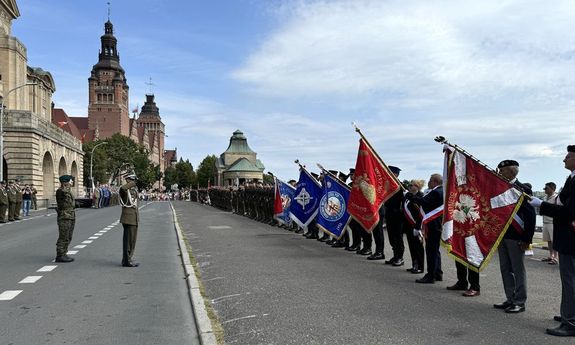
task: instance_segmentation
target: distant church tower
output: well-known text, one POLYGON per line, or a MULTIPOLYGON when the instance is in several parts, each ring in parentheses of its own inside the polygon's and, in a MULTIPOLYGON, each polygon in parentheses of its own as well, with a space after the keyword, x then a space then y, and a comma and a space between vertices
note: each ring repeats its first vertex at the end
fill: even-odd
POLYGON ((151 137, 152 142, 150 146, 152 149, 152 163, 160 165, 160 171, 164 172, 165 166, 163 157, 164 151, 165 125, 162 123, 159 111, 154 99, 156 97, 151 92, 146 95, 146 100, 141 109, 137 122, 137 126, 140 127, 146 128, 151 137))
POLYGON ((88 126, 90 130, 97 130, 101 139, 109 137, 116 133, 118 133, 128 136, 130 131, 129 106, 128 92, 129 88, 124 70, 119 63, 120 58, 117 50, 117 40, 113 34, 113 25, 109 19, 105 24, 105 32, 101 39, 101 48, 99 54, 99 62, 92 68, 89 85, 88 126))

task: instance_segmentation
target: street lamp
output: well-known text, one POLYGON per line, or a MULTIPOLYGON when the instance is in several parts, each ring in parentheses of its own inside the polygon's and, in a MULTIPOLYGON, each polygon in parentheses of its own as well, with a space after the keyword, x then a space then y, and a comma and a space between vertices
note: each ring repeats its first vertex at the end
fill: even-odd
POLYGON ((93 170, 93 156, 95 148, 102 145, 107 144, 108 143, 104 141, 95 145, 91 151, 90 164, 90 180, 91 188, 90 192, 92 193, 94 189, 93 174, 92 176, 93 170))
POLYGON ((0 181, 4 181, 3 171, 4 167, 3 165, 4 155, 3 148, 4 150, 3 141, 4 135, 3 130, 4 108, 4 102, 7 98, 10 93, 16 90, 24 87, 29 86, 37 85, 37 83, 30 82, 23 84, 9 90, 4 94, 2 96, 2 100, 0 106, 0 151, 1 155, 0 160, 0 181))

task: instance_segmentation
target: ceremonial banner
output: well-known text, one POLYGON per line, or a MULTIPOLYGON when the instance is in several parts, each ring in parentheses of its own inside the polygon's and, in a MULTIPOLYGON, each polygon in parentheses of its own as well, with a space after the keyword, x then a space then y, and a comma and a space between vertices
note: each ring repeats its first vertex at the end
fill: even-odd
POLYGON ((300 172, 299 180, 295 190, 292 204, 289 211, 291 219, 297 223, 300 227, 305 228, 317 216, 319 204, 322 194, 322 188, 318 181, 308 173, 306 169, 302 168, 301 167, 300 172))
POLYGON ((487 265, 491 257, 512 221, 523 200, 523 193, 482 164, 457 148, 449 146, 446 151, 446 177, 444 183, 445 203, 443 223, 442 241, 453 258, 476 272, 483 270, 487 265))
POLYGON ((332 235, 338 239, 340 239, 344 232, 350 220, 350 216, 346 207, 350 192, 350 188, 336 178, 331 175, 326 173, 324 176, 323 185, 323 195, 320 201, 317 223, 321 230, 332 235))
POLYGON ((360 142, 353 181, 353 185, 348 202, 347 209, 351 216, 359 222, 366 231, 371 232, 377 224, 379 220, 379 207, 401 188, 400 183, 395 176, 378 156, 366 140, 362 137, 360 142))
POLYGON ((287 224, 291 223, 290 212, 289 213, 290 208, 296 189, 292 186, 276 178, 275 181, 275 187, 274 214, 274 218, 281 224, 287 224))

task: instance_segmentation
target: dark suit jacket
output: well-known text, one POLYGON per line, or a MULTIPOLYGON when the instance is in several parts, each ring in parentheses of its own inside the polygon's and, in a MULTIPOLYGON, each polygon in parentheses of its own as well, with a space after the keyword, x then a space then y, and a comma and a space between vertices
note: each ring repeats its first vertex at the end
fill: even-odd
POLYGON ((562 205, 551 204, 547 202, 543 202, 540 208, 540 214, 543 215, 553 217, 553 249, 563 254, 575 255, 575 229, 572 222, 575 220, 575 182, 575 178, 570 178, 565 184, 558 197, 562 204, 562 205))
MULTIPOLYGON (((506 239, 510 239, 522 241, 528 243, 532 243, 532 239, 534 234, 536 222, 536 213, 534 208, 525 200, 524 201, 516 214, 523 220, 523 229, 517 226, 513 223, 510 225, 504 237, 506 239)), ((527 195, 532 195, 532 190, 523 184, 516 180, 514 184, 518 189, 524 191, 527 195)))
MULTIPOLYGON (((440 186, 430 191, 427 195, 421 196, 415 196, 411 197, 411 200, 422 207, 425 213, 428 213, 434 210, 439 206, 443 205, 443 188, 444 187, 440 186)), ((435 231, 442 232, 442 216, 441 216, 426 224, 429 231, 435 231)))

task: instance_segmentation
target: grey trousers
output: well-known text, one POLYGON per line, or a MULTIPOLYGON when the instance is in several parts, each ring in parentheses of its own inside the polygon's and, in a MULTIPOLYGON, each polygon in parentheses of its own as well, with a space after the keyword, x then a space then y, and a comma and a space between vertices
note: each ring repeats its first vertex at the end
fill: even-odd
POLYGON ((559 253, 559 265, 562 288, 562 294, 561 299, 560 312, 562 319, 570 322, 571 323, 575 323, 575 256, 573 255, 559 253))
POLYGON ((524 252, 520 247, 520 240, 503 239, 498 249, 501 275, 507 300, 506 301, 515 305, 524 305, 526 301, 527 297, 526 273, 524 263, 524 252))

